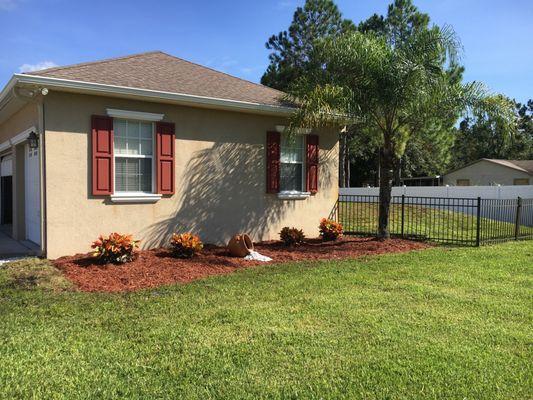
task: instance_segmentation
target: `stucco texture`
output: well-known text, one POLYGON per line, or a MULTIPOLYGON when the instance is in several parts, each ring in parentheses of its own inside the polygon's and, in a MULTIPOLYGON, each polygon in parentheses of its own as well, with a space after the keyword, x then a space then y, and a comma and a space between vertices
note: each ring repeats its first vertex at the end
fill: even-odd
POLYGON ((468 179, 471 186, 486 186, 499 184, 502 185, 514 185, 514 179, 524 178, 532 180, 530 175, 527 173, 485 160, 480 160, 480 161, 460 169, 447 174, 443 178, 443 183, 447 185, 453 186, 457 185, 457 180, 464 179, 468 179))
POLYGON ((282 118, 178 106, 104 97, 52 92, 46 98, 45 124, 46 128, 46 173, 47 257, 54 258, 63 255, 89 251, 91 242, 100 234, 106 234, 114 231, 133 234, 142 241, 142 247, 147 248, 165 245, 173 232, 191 231, 200 235, 204 242, 223 244, 235 233, 247 232, 256 240, 275 239, 283 226, 295 226, 303 229, 309 237, 317 236, 319 219, 329 215, 337 199, 338 143, 337 133, 320 131, 319 192, 306 200, 279 200, 275 194, 266 194, 266 173, 265 158, 266 132, 286 123, 282 118), (105 115, 107 107, 112 108, 165 114, 164 121, 174 122, 176 127, 176 194, 165 196, 155 204, 113 204, 108 197, 95 197, 91 196, 90 153, 90 115, 105 115))
POLYGON ((27 129, 33 126, 38 127, 38 109, 36 103, 28 103, 7 119, 4 123, 0 124, 0 143, 4 143, 7 140, 12 138, 27 129))

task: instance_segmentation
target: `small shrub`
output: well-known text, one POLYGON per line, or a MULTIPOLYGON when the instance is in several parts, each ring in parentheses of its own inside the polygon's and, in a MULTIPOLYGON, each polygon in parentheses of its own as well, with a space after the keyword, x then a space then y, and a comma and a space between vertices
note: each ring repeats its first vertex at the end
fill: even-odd
POLYGON ((320 223, 319 227, 320 235, 324 241, 330 241, 335 240, 339 237, 342 236, 343 230, 342 224, 335 221, 323 218, 320 223))
POLYGON ((171 240, 171 244, 173 252, 176 257, 183 258, 191 258, 197 253, 202 250, 203 246, 202 242, 198 236, 191 233, 187 233, 179 234, 174 233, 171 240))
POLYGON ((287 246, 295 246, 300 245, 304 242, 305 236, 303 230, 295 228, 284 227, 280 233, 280 240, 287 246))
POLYGON ((103 263, 107 263, 109 262, 117 264, 131 262, 135 257, 135 251, 138 246, 139 240, 134 240, 132 235, 116 233, 112 233, 107 237, 100 235, 99 238, 91 246, 94 250, 93 255, 103 263))

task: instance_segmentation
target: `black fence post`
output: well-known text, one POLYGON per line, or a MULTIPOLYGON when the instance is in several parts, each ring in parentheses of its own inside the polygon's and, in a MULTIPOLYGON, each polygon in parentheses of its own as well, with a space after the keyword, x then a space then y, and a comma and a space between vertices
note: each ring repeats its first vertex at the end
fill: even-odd
POLYGON ((402 194, 401 213, 401 237, 404 238, 404 220, 405 202, 405 196, 406 195, 402 194))
POLYGON ((480 233, 481 213, 481 197, 478 197, 477 200, 477 219, 476 224, 477 222, 476 229, 476 246, 479 247, 480 245, 480 233))
POLYGON ((522 206, 522 200, 520 196, 517 199, 516 215, 515 220, 515 240, 518 240, 519 236, 520 226, 521 210, 522 206))

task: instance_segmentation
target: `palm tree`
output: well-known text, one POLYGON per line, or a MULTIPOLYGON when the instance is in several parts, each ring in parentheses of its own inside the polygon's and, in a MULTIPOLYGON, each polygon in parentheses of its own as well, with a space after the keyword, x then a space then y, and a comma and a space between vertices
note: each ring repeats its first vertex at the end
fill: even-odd
POLYGON ((476 83, 465 84, 452 80, 447 72, 456 61, 460 46, 452 29, 435 27, 413 33, 400 42, 370 33, 356 32, 339 37, 322 39, 316 43, 313 60, 319 68, 314 72, 298 80, 289 90, 288 100, 295 102, 299 107, 292 117, 291 127, 311 127, 330 126, 339 128, 354 125, 372 135, 377 135, 381 145, 380 165, 381 169, 378 231, 381 238, 389 238, 389 211, 391 196, 393 166, 402 155, 410 137, 422 130, 444 113, 457 117, 465 110, 489 105, 491 111, 497 111, 509 119, 508 105, 499 103, 497 98, 489 98, 481 85, 476 83))

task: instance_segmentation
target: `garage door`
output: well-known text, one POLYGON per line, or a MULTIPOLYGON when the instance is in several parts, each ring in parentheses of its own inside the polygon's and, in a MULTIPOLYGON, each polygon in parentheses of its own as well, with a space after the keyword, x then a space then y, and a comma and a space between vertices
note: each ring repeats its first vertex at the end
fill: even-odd
POLYGON ((40 193, 39 170, 39 160, 38 149, 32 149, 26 144, 25 171, 25 212, 26 234, 27 239, 37 244, 40 244, 40 193))
POLYGON ((12 187, 12 159, 11 155, 6 155, 1 158, 0 165, 0 211, 0 224, 12 224, 12 202, 13 198, 12 187))

